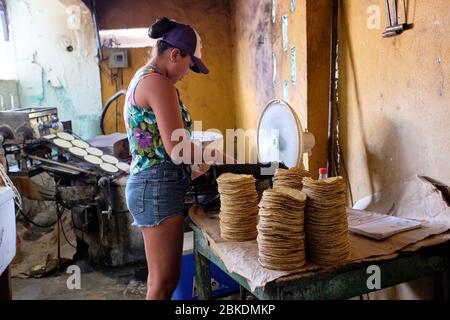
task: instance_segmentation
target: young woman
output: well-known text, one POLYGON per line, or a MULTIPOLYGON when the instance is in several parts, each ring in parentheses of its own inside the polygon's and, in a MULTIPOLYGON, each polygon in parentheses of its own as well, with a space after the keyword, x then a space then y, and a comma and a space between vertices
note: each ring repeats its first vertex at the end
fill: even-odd
POLYGON ((134 219, 133 225, 140 227, 143 235, 149 273, 147 299, 170 299, 177 285, 179 277, 183 243, 184 197, 191 178, 191 172, 189 163, 193 163, 194 148, 200 148, 190 142, 189 137, 192 124, 189 112, 180 99, 175 84, 188 74, 189 70, 205 74, 209 72, 201 59, 201 38, 191 26, 175 22, 166 18, 160 18, 149 28, 149 37, 158 40, 150 61, 136 73, 129 86, 126 98, 124 115, 132 158, 130 173, 126 188, 126 197, 128 208, 134 219), (175 147, 181 140, 188 141, 187 147, 180 152, 173 152, 175 147), (176 130, 178 139, 171 139, 171 135, 176 130), (180 165, 181 157, 186 161, 180 165))

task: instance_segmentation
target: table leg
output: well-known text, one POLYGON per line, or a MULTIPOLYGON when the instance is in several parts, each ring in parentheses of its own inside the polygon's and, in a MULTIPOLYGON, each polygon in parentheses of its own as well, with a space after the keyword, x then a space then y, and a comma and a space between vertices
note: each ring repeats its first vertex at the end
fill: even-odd
POLYGON ((11 271, 9 265, 0 276, 0 300, 11 300, 12 298, 12 290, 11 275, 11 271))
POLYGON ((444 300, 444 289, 445 285, 444 280, 444 272, 435 272, 434 275, 434 300, 444 300))
POLYGON ((240 286, 240 300, 247 300, 247 290, 242 286, 240 286))
POLYGON ((211 300, 212 298, 211 278, 210 273, 210 264, 209 260, 198 252, 195 248, 195 241, 194 246, 195 270, 195 278, 198 295, 199 300, 211 300))
POLYGON ((450 300, 450 269, 447 269, 444 273, 444 300, 450 300))

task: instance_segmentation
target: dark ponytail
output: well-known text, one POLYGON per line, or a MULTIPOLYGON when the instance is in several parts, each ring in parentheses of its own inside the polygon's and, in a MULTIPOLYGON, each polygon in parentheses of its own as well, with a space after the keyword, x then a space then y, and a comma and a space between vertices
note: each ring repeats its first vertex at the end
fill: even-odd
POLYGON ((162 37, 164 35, 169 32, 176 27, 177 23, 176 22, 165 17, 162 17, 153 23, 150 27, 148 33, 149 37, 153 39, 158 39, 162 37))
MULTIPOLYGON (((159 39, 177 26, 177 22, 176 22, 165 17, 162 17, 154 22, 150 27, 148 31, 149 37, 153 39, 159 39)), ((155 47, 156 51, 156 55, 159 56, 166 50, 174 47, 166 42, 162 40, 158 40, 155 47)), ((180 51, 181 56, 185 57, 188 53, 181 50, 180 51)))

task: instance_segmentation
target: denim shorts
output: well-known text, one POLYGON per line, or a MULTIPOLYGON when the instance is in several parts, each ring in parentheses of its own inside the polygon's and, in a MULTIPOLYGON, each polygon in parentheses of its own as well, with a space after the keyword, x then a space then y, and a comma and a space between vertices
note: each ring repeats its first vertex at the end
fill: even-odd
POLYGON ((166 162, 154 166, 137 174, 129 176, 126 186, 126 200, 129 211, 133 217, 134 221, 132 225, 140 227, 151 227, 159 225, 164 220, 177 215, 184 214, 185 204, 185 195, 191 180, 190 173, 190 166, 182 164, 176 165, 170 162, 166 162))

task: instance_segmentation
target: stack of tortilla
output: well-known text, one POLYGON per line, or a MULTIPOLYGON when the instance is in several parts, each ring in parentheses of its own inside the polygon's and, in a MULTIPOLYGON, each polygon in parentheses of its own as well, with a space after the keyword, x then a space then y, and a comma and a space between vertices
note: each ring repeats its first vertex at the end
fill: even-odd
POLYGON ((288 271, 296 270, 302 267, 305 263, 305 245, 304 222, 304 213, 307 197, 303 192, 291 188, 281 187, 269 189, 264 192, 260 204, 257 242, 259 253, 259 261, 263 267, 273 270, 288 271))
POLYGON ((308 259, 318 264, 325 265, 336 265, 344 262, 349 258, 350 252, 350 244, 348 236, 348 226, 346 210, 346 185, 345 180, 341 177, 334 177, 317 181, 308 177, 303 179, 303 191, 308 197, 305 213, 305 228, 308 259))
POLYGON ((274 187, 284 187, 293 188, 298 190, 302 190, 303 185, 302 181, 304 177, 312 177, 309 171, 296 167, 294 167, 288 170, 279 168, 276 172, 273 179, 274 183, 274 187))
POLYGON ((251 175, 243 175, 228 173, 223 173, 217 180, 218 186, 218 190, 220 194, 221 207, 219 216, 220 220, 220 233, 222 238, 229 241, 245 241, 254 240, 258 234, 256 229, 258 214, 258 195, 255 186, 255 178, 251 175))

